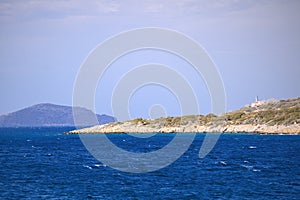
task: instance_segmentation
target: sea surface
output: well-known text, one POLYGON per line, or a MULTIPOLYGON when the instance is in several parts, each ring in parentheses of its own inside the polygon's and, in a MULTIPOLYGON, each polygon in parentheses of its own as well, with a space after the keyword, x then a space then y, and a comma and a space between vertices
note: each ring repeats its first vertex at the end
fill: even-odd
MULTIPOLYGON (((62 128, 0 128, 0 199, 295 199, 300 199, 300 136, 292 135, 223 134, 210 154, 202 159, 197 156, 205 134, 198 134, 187 152, 171 165, 157 171, 141 174, 126 173, 111 168, 103 164, 92 156, 83 145, 78 135, 67 135, 62 133, 73 129, 69 127, 62 128)), ((173 139, 174 134, 163 134, 148 138, 137 138, 123 134, 116 134, 108 136, 114 144, 129 151, 138 152, 149 152, 161 148, 173 139)))

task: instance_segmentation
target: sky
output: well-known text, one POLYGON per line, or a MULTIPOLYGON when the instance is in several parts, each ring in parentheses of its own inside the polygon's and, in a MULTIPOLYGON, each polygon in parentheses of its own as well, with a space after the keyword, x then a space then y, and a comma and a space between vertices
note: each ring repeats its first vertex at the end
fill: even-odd
MULTIPOLYGON (((77 0, 45 1, 33 1, 1 0, 0 5, 0 89, 1 95, 0 114, 12 112, 25 107, 44 102, 66 105, 72 105, 72 98, 75 80, 81 65, 95 47, 107 39, 119 33, 133 29, 149 27, 157 27, 175 30, 186 35, 194 40, 204 48, 215 64, 223 81, 226 94, 226 111, 235 110, 253 102, 257 95, 262 99, 286 99, 300 96, 299 80, 300 74, 300 0, 275 0, 271 1, 257 0, 174 0, 116 1, 96 0, 84 1, 77 0)), ((171 67, 187 79, 194 90, 199 103, 200 110, 190 114, 206 114, 211 112, 210 96, 204 81, 187 64, 174 55, 159 51, 151 50, 145 50, 132 53, 117 60, 99 82, 95 98, 95 105, 97 113, 112 114, 111 103, 112 91, 121 77, 136 66, 148 63, 160 63, 171 67)), ((171 91, 158 85, 148 85, 135 90, 129 101, 130 116, 147 118, 162 115, 180 115, 180 104, 171 91)))

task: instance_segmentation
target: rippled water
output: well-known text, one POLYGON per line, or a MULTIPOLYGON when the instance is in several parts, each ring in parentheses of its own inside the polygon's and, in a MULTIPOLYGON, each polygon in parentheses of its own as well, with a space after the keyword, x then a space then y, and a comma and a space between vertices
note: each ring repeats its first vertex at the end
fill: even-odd
MULTIPOLYGON (((67 135, 61 134, 71 128, 1 128, 0 133, 0 199, 7 199, 84 199, 88 198, 99 199, 299 199, 300 189, 300 136, 253 135, 231 134, 222 136, 211 153, 203 159, 199 159, 198 154, 204 134, 198 134, 190 148, 182 157, 169 166, 158 171, 144 174, 134 174, 117 171, 104 165, 91 156, 82 144, 78 135, 67 135)), ((143 139, 125 135, 109 135, 110 140, 120 147, 135 152, 146 152, 158 149, 170 142, 174 136, 165 134, 143 139)))

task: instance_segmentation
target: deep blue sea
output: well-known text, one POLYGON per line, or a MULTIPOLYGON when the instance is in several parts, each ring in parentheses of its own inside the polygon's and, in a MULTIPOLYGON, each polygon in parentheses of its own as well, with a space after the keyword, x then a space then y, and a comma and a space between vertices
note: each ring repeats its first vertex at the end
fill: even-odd
MULTIPOLYGON (((202 159, 197 156, 205 134, 198 134, 187 152, 180 157, 177 161, 165 168, 152 172, 140 174, 121 172, 104 165, 88 153, 78 135, 65 135, 64 132, 73 128, 0 128, 0 199, 295 199, 300 199, 300 136, 227 134, 221 136, 217 144, 208 156, 202 159)), ((117 134, 108 136, 112 142, 121 147, 136 152, 150 151, 161 148, 172 140, 173 134, 157 135, 149 139, 136 138, 123 134, 117 134)))

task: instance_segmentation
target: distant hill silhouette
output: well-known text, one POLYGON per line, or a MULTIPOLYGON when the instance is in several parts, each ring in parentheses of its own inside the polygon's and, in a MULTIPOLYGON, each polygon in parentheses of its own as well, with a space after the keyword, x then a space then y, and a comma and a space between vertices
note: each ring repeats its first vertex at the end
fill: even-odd
MULTIPOLYGON (((39 104, 28 107, 15 112, 3 115, 0 115, 0 127, 32 127, 53 126, 74 126, 73 117, 72 106, 67 106, 57 105, 46 103, 42 103, 44 104, 39 104)), ((116 121, 114 117, 106 115, 96 115, 98 120, 99 124, 104 124, 116 121)), ((93 112, 89 110, 84 108, 76 107, 77 111, 81 116, 86 117, 92 117, 94 116, 93 112)), ((82 126, 91 125, 97 125, 95 124, 85 124, 82 126)))

